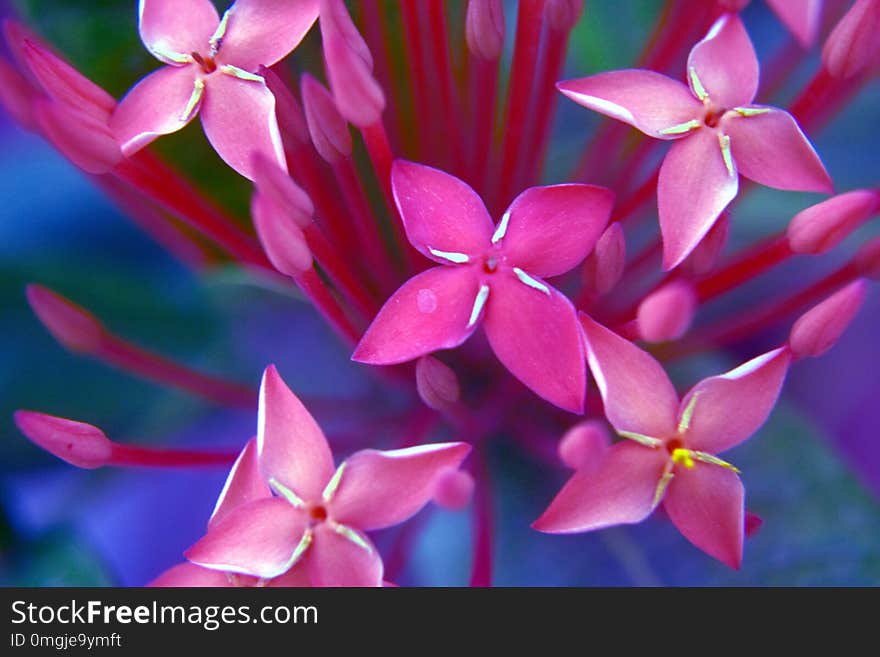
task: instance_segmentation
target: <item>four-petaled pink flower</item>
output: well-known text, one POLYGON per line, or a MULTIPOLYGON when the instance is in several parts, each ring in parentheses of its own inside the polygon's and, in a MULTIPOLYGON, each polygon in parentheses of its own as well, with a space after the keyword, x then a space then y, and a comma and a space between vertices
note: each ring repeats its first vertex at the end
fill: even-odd
POLYGON ((606 416, 621 436, 629 439, 608 448, 601 457, 576 472, 533 526, 538 530, 554 533, 580 532, 644 520, 662 500, 668 516, 686 538, 708 554, 736 569, 741 565, 744 524, 744 490, 736 468, 715 456, 747 439, 763 424, 776 402, 792 358, 786 347, 767 352, 724 374, 702 380, 679 402, 677 393, 659 363, 647 353, 582 314, 589 362, 604 402, 606 416))
POLYGON ((437 350, 458 347, 474 332, 481 320, 494 353, 513 375, 543 398, 568 411, 583 413, 586 379, 583 342, 574 307, 566 297, 542 279, 569 272, 589 254, 606 225, 613 203, 613 193, 602 187, 574 184, 530 188, 518 195, 495 227, 480 197, 460 179, 430 167, 399 160, 392 167, 392 188, 410 243, 424 255, 443 266, 431 268, 407 281, 384 305, 355 350, 352 359, 369 364, 392 364, 407 361, 437 350))
POLYGON ((270 66, 287 55, 297 46, 318 16, 318 0, 237 0, 220 19, 210 0, 139 0, 139 31, 143 43, 156 58, 169 65, 150 74, 132 88, 118 106, 111 120, 111 126, 125 155, 131 155, 158 137, 182 129, 200 112, 205 134, 221 158, 231 167, 251 179, 252 152, 261 152, 287 168, 275 113, 275 99, 257 70, 261 65, 270 66))
POLYGON ((274 579, 294 569, 282 582, 306 578, 313 586, 381 586, 384 567, 380 555, 363 531, 383 528, 400 523, 419 511, 433 496, 437 478, 449 468, 457 468, 471 450, 465 443, 433 444, 391 451, 361 450, 335 468, 326 438, 310 414, 271 366, 266 369, 260 388, 256 460, 262 478, 236 473, 251 462, 239 459, 229 478, 210 523, 207 534, 186 552, 187 560, 201 567, 265 579, 274 579))
POLYGON ((607 72, 557 84, 559 90, 579 104, 625 122, 654 138, 675 140, 661 165, 657 190, 660 225, 664 244, 664 267, 670 269, 680 264, 702 239, 738 192, 738 173, 767 186, 787 190, 832 192, 832 183, 819 158, 792 116, 781 109, 752 104, 758 88, 759 66, 753 46, 738 15, 723 15, 690 53, 687 66, 688 86, 653 71, 636 69, 607 72))

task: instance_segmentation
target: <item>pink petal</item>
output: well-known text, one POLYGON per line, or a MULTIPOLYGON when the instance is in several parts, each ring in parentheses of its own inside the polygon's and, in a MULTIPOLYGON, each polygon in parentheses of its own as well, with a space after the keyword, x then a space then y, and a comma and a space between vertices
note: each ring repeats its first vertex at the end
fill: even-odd
POLYGON ((379 529, 401 523, 416 513, 431 500, 439 474, 447 468, 457 468, 470 451, 470 446, 462 442, 425 445, 390 451, 364 450, 357 452, 345 461, 339 486, 332 498, 328 509, 331 517, 339 523, 365 530, 379 529))
POLYGON ((310 548, 306 563, 309 569, 313 586, 330 587, 382 587, 384 567, 380 555, 367 537, 352 529, 366 547, 335 531, 326 523, 316 526, 313 543, 310 548))
POLYGON ((796 321, 791 330, 789 338, 789 345, 796 358, 821 356, 834 345, 849 325, 863 303, 867 290, 867 280, 860 278, 839 290, 809 310, 796 321))
POLYGON ((596 322, 581 312, 580 319, 585 333, 587 355, 590 367, 603 399, 606 417, 618 431, 630 432, 660 439, 673 435, 676 429, 677 394, 665 372, 658 362, 646 352, 596 322))
POLYGON ((880 210, 880 191, 870 190, 856 190, 837 195, 803 210, 795 215, 789 223, 786 233, 790 247, 797 253, 816 255, 826 252, 838 244, 869 218, 880 210))
POLYGON ((726 14, 716 21, 702 41, 696 44, 690 52, 688 60, 688 80, 694 93, 697 94, 692 77, 695 74, 708 95, 713 107, 729 109, 751 103, 757 92, 759 76, 759 64, 752 44, 741 20, 737 14, 726 14))
POLYGON ((586 372, 583 341, 574 306, 564 295, 536 278, 533 283, 543 286, 544 290, 535 289, 519 280, 511 270, 505 269, 498 272, 491 280, 484 327, 491 346, 497 357, 513 375, 543 399, 573 413, 583 413, 586 388, 586 372))
POLYGON ((581 469, 570 478, 545 511, 531 526, 537 530, 550 533, 569 533, 590 531, 615 525, 637 523, 646 518, 654 509, 657 488, 668 460, 668 455, 664 449, 653 449, 629 442, 616 444, 608 449, 598 467, 581 469))
POLYGON ((317 500, 335 471, 332 455, 330 448, 322 431, 306 408, 280 377, 273 364, 264 371, 259 394, 257 441, 259 464, 265 478, 270 484, 273 478, 307 501, 317 500))
POLYGON ((256 439, 252 438, 246 445, 233 465, 211 515, 208 525, 209 530, 226 517, 236 508, 253 501, 269 497, 271 493, 260 471, 256 439))
POLYGON ((814 44, 820 23, 822 6, 822 0, 766 0, 769 6, 804 48, 809 48, 814 44))
POLYGON ((184 2, 177 0, 139 0, 139 31, 143 43, 152 54, 165 63, 175 64, 175 55, 186 55, 192 52, 208 53, 210 46, 209 42, 219 23, 219 15, 210 0, 188 0, 184 2))
POLYGON ((222 61, 254 73, 259 65, 270 66, 282 59, 297 47, 318 17, 319 0, 237 0, 227 11, 227 27, 218 53, 222 61))
POLYGON ((195 66, 177 67, 165 66, 148 75, 129 91, 119 104, 111 117, 110 126, 118 141, 124 155, 130 156, 160 136, 178 131, 190 122, 198 111, 186 112, 194 92, 197 73, 195 66))
POLYGON ((210 528, 206 535, 186 551, 185 555, 188 560, 203 567, 266 578, 275 577, 285 572, 293 565, 295 552, 300 543, 308 523, 308 518, 285 499, 274 497, 251 502, 238 507, 210 528))
POLYGON ((430 254, 429 248, 444 252, 460 253, 470 256, 480 255, 488 248, 494 228, 490 217, 480 197, 466 184, 457 178, 437 169, 402 160, 395 160, 392 167, 391 179, 394 198, 403 219, 409 241, 425 256, 444 264, 449 264, 450 260, 430 254))
POLYGON ((251 207, 251 215, 259 240, 271 263, 280 272, 291 277, 295 277, 312 268, 313 258, 303 231, 291 215, 286 213, 276 204, 275 200, 262 192, 256 192, 252 198, 251 207))
POLYGON ((736 570, 741 566, 744 528, 744 488, 736 473, 726 468, 698 462, 692 469, 677 468, 673 479, 669 484, 664 501, 664 507, 671 520, 686 538, 706 553, 736 570))
POLYGON ((701 129, 672 145, 661 166, 658 183, 658 209, 664 248, 664 268, 669 270, 681 263, 693 250, 715 223, 719 215, 736 195, 738 190, 738 177, 735 170, 731 173, 728 169, 723 158, 718 134, 712 130, 701 129))
POLYGON ((254 157, 253 165, 254 181, 256 187, 260 193, 268 198, 275 209, 285 215, 303 230, 312 224, 314 211, 314 207, 309 196, 274 160, 267 157, 262 153, 257 153, 254 157))
POLYGON ((583 106, 629 124, 650 136, 662 139, 678 139, 682 134, 664 134, 660 131, 683 124, 702 116, 703 106, 681 82, 649 70, 630 69, 600 73, 592 76, 557 83, 557 87, 562 93, 583 106))
POLYGON ((253 179, 253 155, 259 153, 276 162, 281 169, 287 170, 285 155, 276 118, 274 97, 264 83, 236 78, 230 75, 214 74, 207 82, 201 110, 202 125, 208 139, 216 151, 227 164, 246 178, 253 179))
POLYGON ((580 183, 528 188, 515 199, 507 211, 507 226, 500 226, 492 240, 499 241, 509 264, 519 267, 536 276, 549 277, 560 275, 579 265, 592 250, 607 224, 614 201, 614 193, 605 188, 580 183))
POLYGON ((583 267, 583 277, 584 285, 594 294, 603 295, 609 292, 615 286, 622 276, 625 267, 626 253, 626 245, 624 232, 619 222, 613 222, 603 233, 598 240, 593 251, 586 260, 583 267))
POLYGON ((393 364, 408 361, 437 350, 454 348, 464 342, 475 330, 477 323, 468 326, 479 288, 477 273, 469 266, 459 267, 436 267, 416 275, 408 281, 385 303, 358 344, 352 357, 355 361, 372 364, 393 364))
POLYGON ((145 586, 152 587, 228 587, 232 585, 226 572, 201 567, 185 561, 167 570, 145 586))
POLYGON ((106 174, 120 162, 123 156, 117 141, 107 123, 106 117, 99 119, 74 107, 47 100, 38 100, 32 105, 37 122, 47 139, 66 157, 74 164, 88 173, 97 174, 106 174))
POLYGON ((268 581, 265 585, 270 588, 304 588, 312 586, 308 563, 310 554, 308 550, 296 565, 285 573, 268 581))
POLYGON ((339 111, 330 92, 313 77, 306 73, 301 79, 302 100, 309 133, 316 150, 323 159, 332 164, 340 160, 351 156, 353 144, 348 124, 339 111))
POLYGON ((689 427, 684 435, 687 448, 718 454, 742 442, 756 432, 765 421, 774 407, 786 375, 791 359, 789 351, 785 348, 780 348, 759 356, 724 374, 704 379, 692 388, 682 401, 680 408, 682 415, 696 395, 689 427))
POLYGON ((880 4, 875 0, 856 0, 835 27, 825 42, 822 52, 823 65, 831 76, 844 79, 856 76, 875 63, 880 54, 880 4))
POLYGON ((818 155, 791 115, 781 109, 767 108, 768 112, 748 117, 735 117, 725 122, 724 129, 730 137, 733 156, 740 173, 758 183, 778 189, 829 193, 833 191, 832 182, 818 155))

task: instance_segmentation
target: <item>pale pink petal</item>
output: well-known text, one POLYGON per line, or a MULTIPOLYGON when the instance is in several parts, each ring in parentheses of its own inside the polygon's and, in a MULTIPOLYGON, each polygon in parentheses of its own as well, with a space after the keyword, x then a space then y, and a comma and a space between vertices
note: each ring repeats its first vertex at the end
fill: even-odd
POLYGON ((286 500, 278 497, 254 501, 237 508, 211 527, 206 535, 186 551, 185 555, 188 560, 203 567, 266 578, 276 577, 289 569, 295 561, 296 551, 308 525, 308 518, 286 500))
POLYGON ((714 107, 721 109, 727 109, 751 103, 757 92, 759 76, 759 64, 751 41, 739 16, 735 14, 726 14, 716 21, 702 41, 695 45, 688 57, 688 81, 695 94, 699 95, 694 78, 698 79, 714 107))
POLYGON ((615 525, 637 523, 646 518, 654 510, 657 489, 669 456, 664 449, 654 449, 628 442, 615 444, 608 449, 597 467, 580 469, 570 478, 545 511, 531 526, 537 530, 550 533, 569 533, 590 531, 615 525))
POLYGON ((358 540, 337 531, 325 523, 315 528, 313 540, 306 563, 310 573, 313 586, 330 587, 382 587, 384 569, 381 557, 376 549, 367 537, 353 529, 347 528, 358 540))
POLYGON ((285 155, 276 118, 274 97, 265 84, 257 81, 243 80, 226 74, 214 74, 207 82, 201 109, 202 124, 207 137, 216 151, 227 164, 246 178, 253 179, 253 155, 259 153, 276 162, 281 169, 287 170, 285 155))
POLYGON ((257 444, 260 469, 271 486, 273 478, 306 501, 313 501, 318 499, 335 471, 332 454, 324 434, 312 416, 281 378, 274 365, 269 365, 264 372, 259 393, 258 412, 257 444))
POLYGON ((59 151, 73 163, 88 173, 97 174, 106 174, 121 161, 123 156, 115 136, 111 131, 105 117, 102 121, 91 114, 81 111, 75 107, 48 100, 37 100, 32 107, 38 124, 46 137, 59 151))
POLYGON ((318 17, 319 0, 237 0, 227 11, 227 23, 219 51, 219 57, 224 62, 254 73, 259 65, 270 66, 283 58, 297 47, 318 17))
POLYGON ((470 446, 464 443, 444 443, 424 445, 391 451, 364 450, 357 452, 345 461, 340 482, 328 508, 331 517, 342 524, 366 530, 379 529, 401 523, 419 511, 433 496, 438 475, 447 468, 457 468, 470 451, 470 446))
POLYGON ((822 7, 822 0, 767 0, 767 3, 803 47, 808 48, 814 44, 820 23, 822 7))
POLYGON ((676 139, 683 135, 679 132, 660 132, 685 124, 702 116, 703 106, 683 83, 653 71, 636 69, 600 73, 592 76, 557 83, 557 87, 562 93, 583 106, 629 124, 650 136, 662 139, 676 139))
POLYGON ((664 508, 672 521, 685 537, 704 552, 733 568, 737 569, 741 566, 744 528, 744 488, 737 474, 728 468, 698 462, 693 468, 676 468, 675 475, 669 484, 664 501, 664 508))
POLYGON ((606 417, 618 431, 637 433, 645 436, 662 439, 674 434, 676 428, 677 394, 665 372, 658 362, 646 352, 596 322, 581 312, 580 319, 585 334, 587 355, 589 365, 603 399, 606 417))
POLYGON ((539 279, 532 278, 530 284, 523 282, 509 268, 498 272, 491 280, 484 327, 491 346, 497 357, 513 375, 543 399, 573 413, 583 413, 586 388, 586 372, 583 341, 574 306, 565 296, 539 279))
POLYGON ((430 250, 472 256, 481 254, 489 247, 493 229, 492 221, 480 197, 466 184, 454 176, 430 167, 402 160, 397 160, 393 163, 391 177, 393 194, 404 223, 409 241, 424 255, 438 262, 449 264, 449 259, 433 255, 430 250))
POLYGON ((252 438, 246 445, 234 463, 216 503, 215 507, 208 524, 209 529, 225 518, 234 509, 247 503, 272 496, 271 492, 260 472, 256 439, 252 438))
POLYGON ((215 8, 210 0, 139 0, 139 29, 141 38, 145 46, 160 60, 170 64, 176 63, 177 57, 193 52, 208 54, 210 47, 210 40, 218 26, 219 17, 215 8))
POLYGON ((791 359, 788 349, 780 348, 759 356, 724 374, 704 379, 692 388, 682 401, 680 409, 683 417, 691 409, 689 427, 684 435, 687 448, 718 454, 742 442, 756 432, 765 421, 774 407, 786 375, 791 359))
POLYGON ((116 108, 111 117, 110 126, 124 154, 130 156, 160 136, 178 131, 188 124, 198 111, 198 105, 188 112, 195 89, 197 70, 193 65, 179 68, 166 66, 148 75, 129 91, 116 108))
POLYGON ((409 280, 388 299, 365 333, 352 356, 352 360, 372 364, 393 364, 408 361, 437 350, 457 347, 471 335, 478 323, 470 320, 479 289, 478 274, 469 266, 459 267, 435 267, 419 274, 409 280))
POLYGON ((538 277, 551 277, 565 273, 581 263, 592 250, 607 224, 614 201, 614 193, 603 187, 578 184, 562 184, 527 189, 514 200, 501 222, 493 238, 501 246, 508 264, 519 267, 538 277))
POLYGON ((664 249, 664 268, 668 270, 677 266, 690 254, 712 227, 720 214, 738 193, 738 177, 734 166, 732 173, 724 161, 718 133, 707 129, 701 129, 672 145, 661 166, 658 183, 658 201, 659 217, 664 249))
POLYGON ((771 107, 768 112, 747 117, 736 116, 724 122, 724 128, 730 138, 733 157, 741 174, 761 184, 778 189, 829 193, 833 191, 832 182, 818 155, 791 115, 782 110, 771 107))
POLYGON ((222 571, 205 568, 185 561, 168 569, 146 585, 148 587, 174 587, 178 588, 185 587, 228 587, 232 585, 228 575, 222 571))

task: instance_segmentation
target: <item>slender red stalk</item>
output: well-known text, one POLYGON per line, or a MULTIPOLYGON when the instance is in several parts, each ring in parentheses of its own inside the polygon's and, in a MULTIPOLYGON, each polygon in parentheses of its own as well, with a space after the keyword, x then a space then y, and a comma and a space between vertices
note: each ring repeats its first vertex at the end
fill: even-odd
POLYGON ((431 129, 438 124, 432 122, 432 117, 436 118, 429 95, 434 87, 426 72, 424 47, 419 22, 417 4, 416 0, 402 0, 400 6, 409 81, 408 93, 413 97, 415 114, 410 127, 415 127, 414 135, 417 145, 415 156, 417 160, 429 163, 434 162, 434 156, 438 149, 436 147, 439 131, 431 129))
POLYGON ((476 464, 474 470, 476 485, 473 508, 473 517, 474 549, 470 583, 470 587, 487 587, 492 585, 493 555, 493 539, 492 504, 489 473, 482 446, 472 456, 476 464))
POLYGON ((632 216, 646 204, 655 197, 659 175, 660 168, 658 167, 645 182, 641 185, 629 196, 617 203, 616 208, 609 223, 612 223, 616 221, 621 222, 632 216))
POLYGON ((331 326, 349 345, 353 346, 360 340, 360 332, 352 323, 324 282, 313 268, 312 268, 293 278, 305 295, 319 312, 331 326))
POLYGON ((212 452, 189 450, 178 450, 147 448, 113 443, 110 457, 107 464, 113 466, 172 467, 224 466, 229 468, 238 456, 238 452, 212 452))
POLYGON ((435 85, 439 99, 437 110, 441 113, 439 125, 445 125, 445 138, 442 143, 452 172, 459 176, 463 175, 463 154, 461 150, 462 138, 461 132, 459 102, 452 73, 449 46, 448 25, 444 8, 444 0, 421 0, 419 5, 423 13, 421 19, 422 33, 427 32, 427 60, 428 70, 433 71, 437 81, 435 85))
POLYGON ((472 122, 472 141, 469 160, 471 164, 470 178, 475 188, 486 195, 489 175, 491 147, 496 130, 496 110, 498 95, 499 60, 488 61, 469 54, 471 64, 468 68, 469 74, 469 92, 472 122))
POLYGON ((787 238, 784 233, 772 236, 755 245, 742 254, 732 263, 697 282, 695 288, 699 301, 704 302, 716 297, 756 277, 788 259, 794 254, 789 245, 787 238))

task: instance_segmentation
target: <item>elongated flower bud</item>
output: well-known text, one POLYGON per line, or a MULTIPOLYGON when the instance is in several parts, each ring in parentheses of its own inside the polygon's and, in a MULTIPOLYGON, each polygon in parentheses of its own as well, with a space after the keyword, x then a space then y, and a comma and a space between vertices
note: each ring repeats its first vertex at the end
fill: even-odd
POLYGON ((822 50, 822 59, 824 67, 830 75, 836 78, 849 78, 859 74, 871 65, 876 66, 880 55, 880 0, 856 0, 828 37, 822 50))
POLYGON ((598 464, 599 460, 610 444, 610 437, 603 423, 591 420, 581 422, 575 425, 564 434, 557 447, 559 458, 565 466, 576 470, 594 464, 598 464))
POLYGON ((696 295, 691 283, 677 279, 665 285, 649 295, 642 301, 638 309, 637 320, 639 336, 644 340, 650 342, 661 342, 680 338, 690 326, 696 309, 696 295))
POLYGON ((789 344, 793 354, 797 357, 818 357, 830 349, 837 341, 849 325, 863 303, 867 287, 867 280, 858 279, 830 296, 801 316, 792 327, 789 338, 789 344))
POLYGON ((123 156, 119 145, 105 120, 71 106, 42 99, 35 102, 33 108, 36 120, 43 133, 58 150, 74 164, 88 173, 101 175, 109 172, 121 161, 123 156))
POLYGON ((296 277, 312 267, 312 255, 302 230, 292 218, 279 210, 274 204, 271 198, 257 191, 252 198, 251 207, 252 218, 260 241, 272 265, 280 272, 288 276, 296 277))
POLYGON ((36 315, 57 341, 72 351, 83 353, 94 353, 99 347, 104 331, 103 327, 97 318, 81 307, 52 290, 36 284, 31 284, 26 287, 26 295, 29 304, 36 315))
POLYGON ((278 214, 289 218, 303 230, 313 222, 314 207, 307 193, 294 182, 287 172, 280 168, 274 160, 261 153, 255 153, 253 157, 253 166, 254 182, 260 195, 264 196, 278 214))
POLYGON ((502 4, 501 0, 469 0, 466 16, 466 40, 470 52, 485 60, 493 61, 499 58, 502 51, 505 33, 505 24, 502 4))
POLYGON ((263 77, 267 86, 275 98, 275 112, 279 127, 285 140, 289 146, 295 146, 307 144, 310 139, 308 127, 302 107, 288 86, 275 72, 262 65, 259 70, 259 75, 263 77))
POLYGON ((566 32, 574 28, 583 10, 584 3, 583 0, 547 0, 544 9, 544 16, 551 29, 561 32, 566 32))
POLYGON ((603 295, 610 291, 620 279, 624 269, 626 254, 626 248, 624 232, 619 223, 615 222, 607 227, 597 242, 593 251, 584 263, 583 272, 584 284, 596 294, 603 295))
POLYGON ((338 110, 329 91, 312 76, 304 74, 301 81, 303 103, 309 131, 313 142, 319 154, 327 161, 331 163, 350 156, 352 152, 352 140, 347 123, 338 110))
POLYGON ((436 410, 441 410, 459 401, 460 391, 457 377, 452 369, 434 357, 424 356, 419 359, 416 364, 416 377, 417 389, 421 398, 426 405, 436 410))
POLYGON ((14 413, 14 421, 21 432, 35 444, 61 459, 77 467, 91 469, 106 465, 112 457, 113 444, 100 429, 92 425, 32 411, 19 410, 14 413))
POLYGON ((874 280, 880 280, 880 236, 868 242, 860 248, 855 257, 855 263, 861 275, 865 276, 874 280))
POLYGON ((682 264, 685 270, 695 276, 702 276, 713 270, 729 238, 730 226, 729 213, 724 212, 719 218, 707 234, 682 264))
POLYGON ((875 191, 863 190, 856 190, 835 196, 805 209, 793 217, 787 229, 787 236, 791 249, 797 253, 814 255, 824 253, 838 244, 870 217, 880 209, 880 196, 875 191))
POLYGON ((471 474, 457 468, 446 468, 437 475, 433 500, 437 505, 450 510, 460 510, 469 503, 473 495, 475 483, 471 474))

